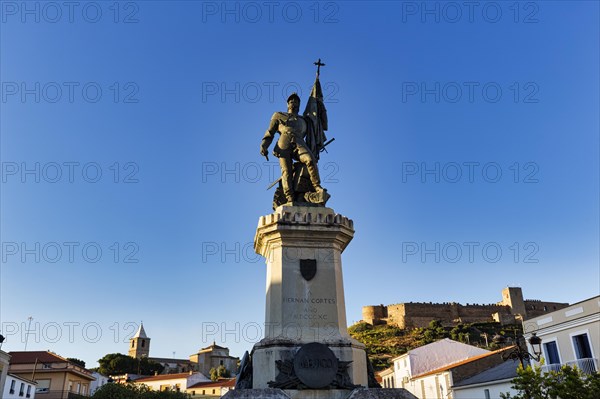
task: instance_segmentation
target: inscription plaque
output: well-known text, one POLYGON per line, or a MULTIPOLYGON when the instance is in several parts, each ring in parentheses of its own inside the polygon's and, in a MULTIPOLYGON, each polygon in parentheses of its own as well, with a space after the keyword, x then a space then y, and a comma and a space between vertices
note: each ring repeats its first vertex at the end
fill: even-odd
POLYGON ((319 389, 328 387, 334 382, 338 369, 338 360, 334 353, 324 344, 314 342, 301 346, 294 358, 294 370, 299 380, 308 387, 314 389, 319 389))

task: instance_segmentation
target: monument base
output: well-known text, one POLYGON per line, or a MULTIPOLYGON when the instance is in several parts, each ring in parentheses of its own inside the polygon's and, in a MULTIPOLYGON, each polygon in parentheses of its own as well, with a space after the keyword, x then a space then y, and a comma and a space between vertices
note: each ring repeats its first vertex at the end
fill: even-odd
POLYGON ((270 389, 242 389, 232 390, 226 393, 222 398, 229 399, 419 399, 406 390, 401 388, 393 389, 376 389, 360 388, 353 390, 292 390, 270 389))
MULTIPOLYGON (((253 372, 253 388, 266 388, 272 386, 269 383, 282 380, 281 371, 277 365, 278 363, 287 362, 292 363, 299 349, 302 347, 303 343, 284 340, 272 339, 264 339, 255 345, 252 354, 253 372)), ((351 338, 325 342, 321 341, 321 343, 327 346, 341 364, 347 364, 347 368, 342 379, 347 382, 349 386, 341 386, 344 388, 353 388, 357 385, 368 387, 367 364, 367 358, 365 352, 365 345, 351 338)), ((294 388, 293 381, 290 380, 290 385, 280 386, 285 389, 286 387, 294 388)))

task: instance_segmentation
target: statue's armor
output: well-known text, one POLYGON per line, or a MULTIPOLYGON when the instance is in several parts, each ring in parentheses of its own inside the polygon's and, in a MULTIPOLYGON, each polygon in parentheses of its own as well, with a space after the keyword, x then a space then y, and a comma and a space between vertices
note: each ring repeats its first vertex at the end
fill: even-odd
POLYGON ((301 155, 309 151, 304 139, 307 128, 306 122, 302 116, 284 112, 275 112, 272 117, 269 128, 263 140, 269 140, 269 145, 276 131, 279 131, 280 135, 277 145, 277 151, 281 152, 297 150, 297 155, 301 155))
POLYGON ((292 175, 292 159, 295 159, 305 164, 309 173, 312 185, 316 188, 320 188, 320 179, 315 160, 304 139, 307 131, 307 123, 301 115, 284 112, 275 112, 271 119, 269 127, 262 140, 261 147, 265 149, 269 147, 273 140, 276 132, 280 132, 280 136, 274 149, 274 153, 279 159, 282 172, 282 184, 284 192, 289 202, 293 198, 292 175))

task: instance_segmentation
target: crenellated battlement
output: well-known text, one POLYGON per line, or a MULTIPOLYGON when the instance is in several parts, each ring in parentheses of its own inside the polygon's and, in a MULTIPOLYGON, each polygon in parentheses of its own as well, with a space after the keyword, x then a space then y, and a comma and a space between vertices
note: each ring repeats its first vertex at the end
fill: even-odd
POLYGON ((546 302, 539 300, 523 300, 521 288, 517 287, 507 287, 502 292, 503 300, 494 304, 479 304, 471 303, 463 304, 452 302, 435 303, 431 302, 409 302, 387 305, 363 306, 362 311, 363 321, 373 325, 380 324, 389 324, 404 328, 427 327, 432 320, 439 320, 446 325, 452 325, 456 323, 490 322, 495 321, 504 324, 513 323, 518 319, 536 317, 542 314, 566 307, 567 303, 546 302))
POLYGON ((274 223, 281 224, 314 225, 321 225, 325 226, 336 225, 340 225, 353 230, 354 226, 352 220, 340 214, 336 214, 331 208, 321 207, 310 207, 288 206, 284 205, 279 207, 271 214, 259 217, 258 228, 274 223))

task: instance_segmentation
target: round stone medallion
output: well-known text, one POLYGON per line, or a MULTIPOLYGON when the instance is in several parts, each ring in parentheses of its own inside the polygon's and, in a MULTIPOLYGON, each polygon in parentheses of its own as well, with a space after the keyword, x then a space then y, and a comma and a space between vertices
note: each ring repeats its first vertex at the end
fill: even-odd
POLYGON ((319 389, 328 387, 335 379, 338 369, 338 360, 329 347, 321 343, 313 342, 300 347, 294 358, 294 371, 299 380, 308 387, 314 389, 319 389))

